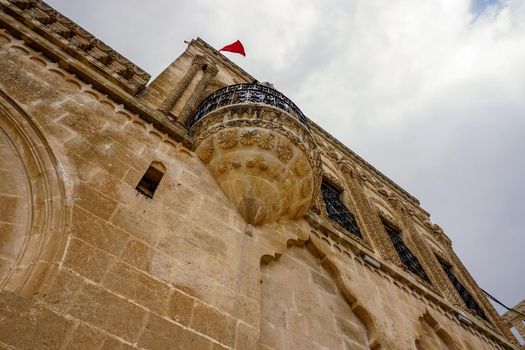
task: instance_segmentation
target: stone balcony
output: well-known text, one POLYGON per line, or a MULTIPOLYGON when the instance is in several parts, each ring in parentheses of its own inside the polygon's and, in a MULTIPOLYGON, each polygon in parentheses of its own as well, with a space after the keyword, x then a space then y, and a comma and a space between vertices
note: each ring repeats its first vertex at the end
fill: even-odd
POLYGON ((189 123, 190 131, 195 139, 194 148, 198 156, 206 165, 227 197, 231 200, 248 223, 258 225, 274 222, 280 219, 294 219, 302 217, 309 208, 315 190, 320 184, 320 159, 308 127, 308 120, 294 103, 281 93, 264 85, 254 84, 238 84, 221 89, 210 95, 203 101, 189 123))

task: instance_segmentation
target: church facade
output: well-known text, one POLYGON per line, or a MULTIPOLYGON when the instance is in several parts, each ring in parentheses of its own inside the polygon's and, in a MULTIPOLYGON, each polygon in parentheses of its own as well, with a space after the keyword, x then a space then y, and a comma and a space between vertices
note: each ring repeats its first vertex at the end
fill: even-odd
POLYGON ((306 117, 294 103, 270 85, 259 82, 200 39, 191 41, 186 51, 149 84, 150 75, 43 2, 34 0, 0 0, 0 349, 364 349, 398 350, 457 349, 516 349, 517 344, 504 320, 499 316, 453 250, 451 241, 415 198, 306 117))

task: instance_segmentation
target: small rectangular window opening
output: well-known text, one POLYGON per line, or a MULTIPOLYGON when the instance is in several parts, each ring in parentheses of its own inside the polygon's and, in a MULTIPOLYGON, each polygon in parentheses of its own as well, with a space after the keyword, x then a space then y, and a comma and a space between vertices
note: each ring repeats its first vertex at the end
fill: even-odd
POLYGON ((149 167, 137 186, 136 185, 136 190, 140 193, 150 198, 152 198, 164 174, 164 171, 158 169, 162 167, 155 164, 149 165, 149 167))

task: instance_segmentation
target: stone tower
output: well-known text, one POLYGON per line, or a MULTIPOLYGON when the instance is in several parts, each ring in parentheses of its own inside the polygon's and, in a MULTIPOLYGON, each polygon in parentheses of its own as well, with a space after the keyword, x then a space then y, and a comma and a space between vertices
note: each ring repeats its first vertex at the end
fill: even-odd
POLYGON ((192 40, 186 51, 147 86, 149 75, 45 3, 34 0, 0 0, 0 349, 346 349, 419 350, 436 349, 513 349, 518 344, 452 249, 451 242, 416 199, 305 116, 297 106, 279 91, 260 83, 200 39, 192 40))

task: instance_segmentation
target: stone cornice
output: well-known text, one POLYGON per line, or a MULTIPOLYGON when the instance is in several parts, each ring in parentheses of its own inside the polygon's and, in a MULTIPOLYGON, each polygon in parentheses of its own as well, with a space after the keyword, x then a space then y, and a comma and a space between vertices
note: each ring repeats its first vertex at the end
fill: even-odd
MULTIPOLYGON (((51 60, 57 62, 62 68, 75 75, 80 79, 89 84, 118 103, 122 103, 128 110, 138 115, 147 122, 150 123, 159 130, 175 140, 181 142, 190 148, 192 140, 183 126, 175 122, 160 112, 152 109, 142 104, 139 100, 120 84, 109 78, 108 72, 95 69, 93 65, 73 55, 61 45, 54 41, 49 39, 34 29, 40 25, 33 23, 37 20, 22 20, 20 17, 9 15, 14 6, 6 0, 0 0, 0 27, 7 29, 10 33, 24 41, 30 47, 41 52, 51 60)), ((19 3, 33 3, 44 4, 39 1, 27 0, 19 3)))
POLYGON ((150 75, 75 23, 40 0, 0 0, 2 11, 26 26, 33 31, 94 70, 101 74, 106 78, 125 90, 134 95, 144 88, 150 78, 150 75))

